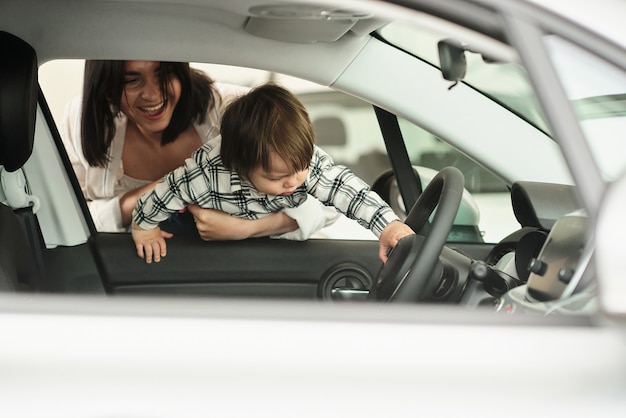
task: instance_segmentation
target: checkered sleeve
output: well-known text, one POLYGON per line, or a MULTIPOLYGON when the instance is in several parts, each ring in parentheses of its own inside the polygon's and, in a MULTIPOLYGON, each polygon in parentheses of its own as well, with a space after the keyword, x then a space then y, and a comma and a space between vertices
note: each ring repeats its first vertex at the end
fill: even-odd
POLYGON ((211 173, 216 170, 212 165, 208 155, 204 149, 200 147, 192 156, 186 160, 184 165, 167 174, 155 187, 152 191, 145 194, 140 198, 133 212, 133 219, 138 226, 143 229, 151 229, 155 227, 162 221, 168 219, 170 215, 184 208, 189 204, 198 204, 201 197, 210 193, 211 185, 211 173))
POLYGON ((321 149, 316 147, 310 170, 308 185, 308 191, 326 205, 333 206, 349 218, 356 220, 362 226, 370 230, 378 237, 386 226, 394 220, 399 219, 388 204, 362 180, 346 167, 341 165, 334 165, 331 157, 321 149))

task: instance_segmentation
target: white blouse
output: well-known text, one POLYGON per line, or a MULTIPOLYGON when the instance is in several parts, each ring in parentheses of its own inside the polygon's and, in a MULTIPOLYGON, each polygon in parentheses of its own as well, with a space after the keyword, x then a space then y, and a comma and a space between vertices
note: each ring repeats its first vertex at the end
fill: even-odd
MULTIPOLYGON (((106 167, 91 167, 84 158, 82 151, 81 124, 81 106, 82 97, 78 96, 66 106, 65 114, 61 126, 60 133, 97 230, 104 232, 122 232, 127 230, 122 224, 122 218, 119 200, 122 194, 151 182, 130 178, 124 174, 122 163, 122 153, 124 145, 127 122, 126 116, 122 113, 115 119, 116 131, 109 150, 109 162, 106 167)), ((193 124, 204 144, 219 135, 221 121, 226 105, 248 91, 248 87, 216 83, 216 88, 222 99, 216 106, 208 111, 207 116, 203 124, 193 124)))

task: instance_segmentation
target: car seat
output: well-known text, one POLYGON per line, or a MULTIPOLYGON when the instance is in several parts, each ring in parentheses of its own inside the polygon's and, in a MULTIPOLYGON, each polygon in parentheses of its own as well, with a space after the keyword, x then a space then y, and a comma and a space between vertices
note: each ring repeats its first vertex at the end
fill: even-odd
POLYGON ((0 31, 0 56, 2 60, 0 64, 0 163, 3 179, 0 189, 0 291, 9 291, 32 290, 36 287, 41 274, 37 260, 22 220, 22 213, 33 213, 30 207, 13 209, 9 204, 10 199, 7 195, 8 183, 14 178, 21 178, 17 174, 31 155, 33 147, 37 104, 38 88, 37 74, 38 70, 36 53, 32 47, 21 39, 9 33, 0 31))

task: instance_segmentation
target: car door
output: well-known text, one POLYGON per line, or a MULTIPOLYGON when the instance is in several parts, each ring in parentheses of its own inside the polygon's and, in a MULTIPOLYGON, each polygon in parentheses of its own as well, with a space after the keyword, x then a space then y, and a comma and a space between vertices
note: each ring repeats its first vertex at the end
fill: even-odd
MULTIPOLYGON (((136 256, 131 237, 128 233, 103 233, 95 230, 77 183, 73 180, 73 188, 90 230, 89 244, 57 249, 47 256, 60 268, 48 272, 49 277, 43 287, 55 291, 94 291, 115 294, 233 296, 322 299, 364 298, 382 264, 378 257, 378 243, 375 236, 358 224, 343 217, 335 225, 325 229, 318 238, 299 242, 262 238, 231 242, 205 242, 196 235, 177 235, 168 241, 168 255, 161 262, 147 265, 136 256), (60 261, 68 256, 81 261, 68 264, 60 261), (75 265, 75 271, 68 271, 69 266, 75 265)), ((390 203, 394 198, 375 184, 385 172, 390 173, 389 158, 371 105, 341 93, 327 91, 317 94, 299 95, 310 111, 319 143, 338 163, 347 165, 371 185, 390 203), (351 130, 362 121, 353 117, 361 115, 365 104, 369 141, 364 141, 362 135, 357 142, 353 132, 346 136, 345 127, 351 130), (338 111, 334 115, 344 115, 344 119, 324 119, 325 108, 338 111), (344 158, 349 155, 356 156, 352 160, 344 158)), ((79 82, 58 79, 54 81, 66 85, 61 94, 52 89, 57 84, 48 82, 44 84, 41 101, 49 131, 55 138, 60 154, 64 152, 55 123, 60 123, 64 104, 79 91, 79 82)), ((494 246, 479 239, 461 240, 454 244, 467 254, 483 259, 494 246)), ((78 61, 69 65, 64 62, 59 74, 75 74, 80 78, 82 62, 78 61)), ((43 79, 54 80, 49 69, 55 63, 46 64, 43 79)), ((65 160, 67 173, 72 177, 71 165, 65 160)), ((432 148, 433 138, 427 137, 428 147, 432 148)), ((405 209, 393 207, 399 213, 405 209)), ((402 152, 395 159, 403 159, 402 152)), ((204 69, 200 63, 195 66, 204 69)))
MULTIPOLYGON (((322 299, 354 297, 355 291, 363 298, 382 264, 378 257, 378 241, 358 239, 313 239, 303 242, 264 238, 250 239, 242 241, 203 241, 197 234, 187 235, 179 234, 168 240, 168 255, 161 262, 148 265, 137 256, 130 233, 107 233, 96 231, 87 206, 64 149, 54 119, 42 92, 39 101, 42 117, 35 134, 41 137, 40 142, 52 138, 74 194, 79 214, 87 230, 88 242, 75 245, 52 246, 41 252, 46 276, 39 285, 39 290, 67 293, 77 292, 119 294, 223 296, 322 299)), ((32 166, 45 166, 33 161, 32 166)))

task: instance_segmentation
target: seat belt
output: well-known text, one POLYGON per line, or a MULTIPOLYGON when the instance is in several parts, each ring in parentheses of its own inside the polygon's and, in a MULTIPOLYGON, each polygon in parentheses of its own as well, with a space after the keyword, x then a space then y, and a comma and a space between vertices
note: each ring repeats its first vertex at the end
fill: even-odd
POLYGON ((422 192, 422 185, 419 176, 412 166, 403 138, 397 117, 393 114, 374 105, 375 111, 391 164, 403 201, 407 214, 413 206, 422 192))
POLYGON ((34 260, 40 282, 33 284, 33 290, 39 290, 41 284, 45 279, 45 266, 43 256, 43 251, 45 248, 45 244, 39 223, 35 214, 38 210, 40 206, 40 202, 37 197, 29 193, 25 176, 21 168, 13 172, 9 172, 0 165, 0 190, 5 195, 0 197, 16 214, 26 237, 34 260))

